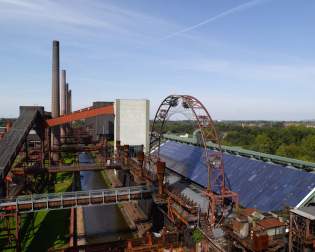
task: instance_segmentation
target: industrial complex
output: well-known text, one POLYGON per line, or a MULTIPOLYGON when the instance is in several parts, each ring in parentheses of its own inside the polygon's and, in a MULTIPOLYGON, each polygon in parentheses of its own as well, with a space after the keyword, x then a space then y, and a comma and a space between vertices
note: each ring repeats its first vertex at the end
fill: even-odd
POLYGON ((187 94, 173 94, 163 98, 155 114, 150 116, 150 101, 145 99, 115 99, 111 101, 91 101, 91 107, 73 111, 72 104, 75 97, 67 80, 67 72, 60 67, 59 41, 52 41, 52 62, 51 109, 40 106, 21 106, 18 118, 8 120, 0 132, 0 223, 0 251, 124 251, 128 252, 145 251, 250 251, 254 252, 271 251, 315 251, 315 163, 281 157, 222 145, 220 135, 206 107, 197 98, 187 94), (165 126, 169 120, 176 120, 176 114, 184 114, 194 126, 194 133, 188 137, 166 133, 165 126), (54 241, 50 247, 41 247, 41 241, 47 238, 38 236, 41 226, 48 233, 56 231, 56 239, 62 238, 63 242, 60 246, 54 241), (51 218, 62 211, 64 218, 46 225, 38 220, 39 213, 51 213, 51 218), (25 238, 35 234, 31 241, 25 238))

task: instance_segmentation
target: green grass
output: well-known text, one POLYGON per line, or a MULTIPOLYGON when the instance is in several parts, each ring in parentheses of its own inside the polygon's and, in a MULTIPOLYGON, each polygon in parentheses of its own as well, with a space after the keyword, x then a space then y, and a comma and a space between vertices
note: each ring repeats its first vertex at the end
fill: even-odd
MULTIPOLYGON (((50 211, 42 211, 35 213, 34 218, 33 225, 30 225, 30 228, 26 230, 26 234, 25 241, 23 245, 23 251, 46 251, 52 247, 56 249, 61 248, 67 245, 69 238, 70 212, 69 208, 64 210, 50 211)), ((56 176, 55 192, 62 192, 67 191, 71 188, 72 184, 72 173, 58 173, 56 176)))
POLYGON ((69 173, 66 172, 62 173, 58 173, 56 177, 55 190, 55 192, 63 192, 68 191, 71 187, 73 179, 73 177, 72 173, 69 173))
MULTIPOLYGON (((56 249, 65 247, 67 245, 69 238, 70 212, 67 208, 66 210, 52 211, 42 211, 32 214, 33 213, 21 215, 21 230, 20 228, 21 250, 22 252, 35 251, 46 251, 52 247, 56 249)), ((0 224, 0 251, 10 252, 15 250, 15 241, 12 242, 13 248, 10 248, 7 246, 8 242, 6 231, 4 229, 4 224, 2 221, 0 224)), ((9 217, 10 222, 11 234, 15 236, 15 220, 13 217, 9 217)))
POLYGON ((25 231, 27 232, 22 238, 22 251, 47 251, 50 247, 57 248, 63 248, 68 243, 69 235, 70 215, 70 211, 67 209, 63 210, 53 211, 43 211, 37 212, 34 216, 34 220, 32 224, 27 227, 25 231))
POLYGON ((63 161, 63 163, 69 165, 75 162, 76 158, 76 156, 72 153, 62 153, 62 157, 61 157, 63 161))
POLYGON ((107 172, 103 170, 102 169, 101 174, 104 180, 106 187, 111 188, 112 186, 112 184, 108 177, 106 173, 107 172))
POLYGON ((196 229, 193 231, 192 238, 194 242, 194 243, 198 243, 204 239, 204 237, 200 230, 198 229, 196 229))
MULTIPOLYGON (((21 215, 20 237, 21 241, 21 250, 26 252, 31 251, 46 251, 50 248, 58 249, 63 248, 67 245, 69 238, 70 212, 69 208, 64 210, 49 211, 43 211, 21 215)), ((71 189, 73 178, 73 174, 68 172, 64 172, 62 173, 57 173, 55 179, 56 182, 54 188, 54 192, 63 192, 71 189)), ((8 239, 6 230, 6 226, 3 220, 0 219, 0 251, 10 252, 15 250, 15 248, 8 248, 8 239)), ((15 236, 15 218, 11 217, 9 217, 11 234, 15 236)), ((70 160, 74 160, 73 156, 69 155, 64 159, 70 160)), ((12 245, 15 246, 15 242, 13 239, 12 245)), ((43 192, 47 191, 48 187, 43 190, 43 192)))
MULTIPOLYGON (((8 243, 7 234, 7 227, 3 219, 0 222, 0 250, 3 251, 8 252, 15 251, 14 245, 15 247, 15 243, 13 240, 11 246, 13 246, 13 248, 8 247, 11 245, 8 243)), ((10 229, 10 233, 14 235, 15 233, 15 219, 12 217, 10 217, 9 219, 8 217, 10 229)))
POLYGON ((64 158, 63 160, 64 164, 70 165, 71 164, 75 161, 75 158, 64 158))

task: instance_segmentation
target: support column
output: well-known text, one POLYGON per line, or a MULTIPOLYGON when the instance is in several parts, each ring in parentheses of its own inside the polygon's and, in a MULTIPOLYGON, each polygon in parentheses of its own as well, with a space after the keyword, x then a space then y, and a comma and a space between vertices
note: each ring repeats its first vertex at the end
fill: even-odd
POLYGON ((45 166, 45 140, 47 139, 46 136, 46 131, 48 130, 44 129, 42 133, 41 144, 41 165, 43 169, 45 166))
POLYGON ((124 147, 124 153, 123 162, 126 167, 128 165, 129 151, 129 145, 124 145, 123 149, 124 147))
POLYGON ((116 146, 115 155, 116 160, 119 160, 120 158, 120 153, 121 143, 118 139, 116 142, 116 146))
POLYGON ((140 175, 142 179, 144 176, 143 168, 144 158, 144 152, 142 151, 137 154, 137 158, 139 165, 140 175))
POLYGON ((20 217, 18 212, 17 211, 15 217, 16 223, 16 251, 19 252, 21 251, 20 244, 20 217))
POLYGON ((289 247, 288 251, 291 252, 292 252, 293 236, 292 238, 293 226, 293 213, 290 212, 289 228, 289 240, 288 249, 289 247))
POLYGON ((156 164, 157 173, 158 187, 158 193, 160 197, 162 197, 164 193, 163 184, 164 180, 165 170, 166 165, 165 162, 163 162, 159 160, 158 160, 156 164))

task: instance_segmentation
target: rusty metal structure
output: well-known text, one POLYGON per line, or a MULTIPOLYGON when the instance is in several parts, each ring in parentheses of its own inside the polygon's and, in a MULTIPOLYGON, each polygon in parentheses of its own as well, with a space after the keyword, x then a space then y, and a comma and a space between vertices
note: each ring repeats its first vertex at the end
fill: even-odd
POLYGON ((288 224, 279 217, 261 213, 256 209, 250 208, 242 209, 236 214, 234 218, 230 219, 226 226, 227 236, 231 244, 232 249, 241 249, 244 251, 251 251, 255 252, 264 251, 283 251, 286 247, 286 240, 288 224))
POLYGON ((112 114, 114 113, 112 104, 107 106, 96 108, 90 108, 90 107, 76 111, 73 112, 62 116, 50 119, 49 118, 46 122, 48 127, 54 127, 68 123, 73 122, 71 121, 79 120, 106 114, 112 114))
POLYGON ((299 208, 290 210, 290 218, 289 239, 289 252, 308 251, 315 251, 315 206, 308 206, 297 209, 299 208))
MULTIPOLYGON (((149 160, 150 164, 154 164, 158 165, 161 160, 159 154, 159 149, 163 139, 163 135, 165 132, 165 125, 172 115, 178 113, 178 108, 182 108, 185 112, 190 112, 195 123, 195 127, 200 131, 201 145, 204 149, 204 161, 208 170, 208 186, 204 193, 209 199, 209 205, 207 219, 209 224, 213 229, 222 219, 218 214, 226 211, 226 202, 231 202, 238 206, 238 195, 230 190, 226 185, 220 138, 214 126, 213 120, 204 105, 199 100, 192 96, 186 95, 170 95, 163 100, 158 109, 155 115, 150 138, 150 143, 149 160), (209 154, 207 144, 210 141, 218 145, 218 151, 213 154, 209 154)), ((181 219, 187 221, 183 215, 189 216, 188 213, 179 214, 176 205, 173 205, 174 197, 170 196, 168 202, 169 208, 169 212, 171 219, 175 215, 181 219)), ((176 201, 182 205, 182 200, 176 201)))
POLYGON ((146 199, 151 197, 152 188, 145 186, 133 186, 135 187, 130 187, 106 189, 94 190, 89 191, 69 192, 46 194, 25 195, 7 199, 0 201, 0 211, 11 212, 26 213, 39 211, 42 210, 53 210, 82 207, 85 206, 110 205, 117 204, 125 202, 129 202, 137 200, 146 199))

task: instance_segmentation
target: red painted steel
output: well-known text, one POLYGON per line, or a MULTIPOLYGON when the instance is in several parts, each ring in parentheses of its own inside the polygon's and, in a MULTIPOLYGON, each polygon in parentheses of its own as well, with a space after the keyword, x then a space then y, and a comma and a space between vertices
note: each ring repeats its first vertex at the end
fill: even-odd
POLYGON ((114 113, 114 109, 113 105, 108 105, 103 107, 97 108, 93 108, 83 109, 69 114, 54 118, 46 120, 46 123, 48 127, 52 127, 72 122, 72 121, 84 119, 97 116, 104 115, 113 115, 114 113))
POLYGON ((156 113, 152 128, 150 139, 149 162, 154 164, 160 161, 160 145, 165 131, 164 127, 166 123, 173 114, 178 113, 177 109, 180 108, 191 113, 195 122, 197 128, 200 134, 200 144, 204 149, 204 160, 205 164, 208 169, 208 186, 204 194, 209 198, 208 220, 212 228, 220 221, 217 217, 217 212, 219 208, 222 212, 226 209, 225 202, 225 198, 233 202, 238 206, 238 194, 228 189, 225 183, 224 164, 220 138, 215 128, 214 123, 209 113, 203 104, 199 100, 192 96, 188 95, 170 95, 163 100, 156 113), (208 150, 207 143, 210 142, 217 144, 217 152, 210 153, 208 150), (219 192, 214 192, 214 188, 219 188, 219 192), (152 153, 155 148, 156 152, 152 153))

